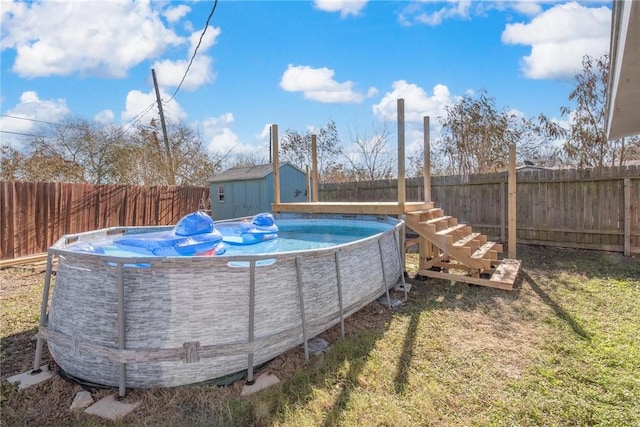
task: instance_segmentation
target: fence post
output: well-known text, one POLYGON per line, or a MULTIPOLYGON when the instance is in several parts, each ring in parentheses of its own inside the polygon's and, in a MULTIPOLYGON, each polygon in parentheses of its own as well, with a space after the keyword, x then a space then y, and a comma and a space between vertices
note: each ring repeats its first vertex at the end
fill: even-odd
POLYGON ((624 256, 631 256, 631 182, 630 178, 624 178, 624 256))
POLYGON ((278 135, 278 125, 273 123, 271 127, 272 135, 273 164, 274 180, 274 204, 280 204, 280 188, 279 165, 279 158, 278 135))
POLYGON ((430 120, 429 116, 424 116, 423 118, 424 148, 424 172, 423 170, 424 178, 424 202, 431 202, 431 193, 430 172, 431 168, 430 167, 430 120))
POLYGON ((507 241, 506 230, 506 211, 507 209, 505 184, 504 179, 504 175, 499 183, 500 201, 500 239, 503 243, 507 241))
POLYGON ((319 202, 319 194, 318 190, 319 182, 318 183, 319 177, 317 157, 317 146, 316 135, 312 133, 311 139, 312 137, 312 186, 313 184, 312 191, 312 202, 319 202))
POLYGON ((399 205, 404 205, 406 201, 405 165, 405 134, 404 99, 400 98, 397 101, 397 106, 398 148, 397 146, 398 154, 398 201, 399 205))
POLYGON ((509 161, 508 184, 508 255, 510 259, 516 259, 516 233, 517 235, 516 222, 516 198, 517 194, 516 187, 516 149, 515 145, 510 145, 509 150, 509 161))

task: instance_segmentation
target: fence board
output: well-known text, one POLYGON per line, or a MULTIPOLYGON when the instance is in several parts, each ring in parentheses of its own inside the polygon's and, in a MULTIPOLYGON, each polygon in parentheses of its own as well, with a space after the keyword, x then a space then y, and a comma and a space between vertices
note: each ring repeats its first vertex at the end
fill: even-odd
MULTIPOLYGON (((640 253, 640 166, 582 169, 517 171, 517 232, 518 242, 554 246, 561 246, 623 252, 625 241, 624 226, 625 220, 624 179, 629 179, 628 221, 630 230, 629 244, 631 253, 640 253)), ((432 200, 436 206, 494 240, 504 241, 506 237, 507 198, 507 173, 496 173, 481 175, 431 177, 432 200)), ((395 201, 396 180, 362 183, 321 184, 319 193, 321 201, 395 201)), ((422 178, 409 178, 406 184, 408 201, 422 201, 422 178)))
POLYGON ((116 226, 143 226, 175 224, 183 215, 198 210, 200 199, 209 199, 209 189, 205 187, 156 186, 152 187, 109 185, 74 184, 64 183, 0 182, 0 259, 10 259, 44 252, 58 239, 63 235, 116 226))

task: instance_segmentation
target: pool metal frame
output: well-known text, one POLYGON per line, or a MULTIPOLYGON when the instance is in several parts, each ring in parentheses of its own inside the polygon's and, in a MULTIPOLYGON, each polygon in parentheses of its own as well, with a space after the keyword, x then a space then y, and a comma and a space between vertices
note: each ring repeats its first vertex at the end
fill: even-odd
MULTIPOLYGON (((284 340, 286 333, 292 333, 293 328, 276 332, 257 341, 255 337, 256 281, 256 269, 260 261, 294 256, 295 269, 305 361, 309 361, 309 326, 306 318, 303 270, 306 256, 312 253, 333 253, 339 314, 340 334, 342 340, 345 336, 344 319, 366 305, 357 303, 345 308, 343 298, 343 272, 341 266, 341 254, 346 247, 376 239, 382 273, 382 284, 375 295, 385 294, 389 308, 393 308, 388 290, 398 282, 389 280, 383 247, 383 238, 392 232, 394 249, 398 259, 392 261, 400 266, 401 289, 406 301, 407 293, 404 277, 401 238, 404 234, 404 223, 393 218, 377 216, 375 221, 383 221, 392 225, 390 229, 370 237, 328 248, 275 254, 220 256, 226 261, 248 263, 249 277, 248 334, 246 341, 239 341, 229 344, 200 345, 200 342, 184 342, 182 348, 159 348, 127 349, 127 340, 125 310, 125 269, 135 264, 149 265, 153 269, 153 264, 159 262, 157 257, 142 256, 133 258, 72 252, 63 248, 68 244, 76 241, 89 232, 64 236, 48 250, 46 272, 42 298, 40 322, 32 374, 40 371, 44 341, 60 346, 77 354, 84 352, 103 357, 118 364, 119 376, 118 381, 119 397, 125 396, 127 385, 127 367, 129 363, 168 361, 196 362, 201 359, 243 353, 247 355, 246 380, 250 385, 254 380, 254 353, 262 341, 277 339, 284 340), (55 330, 49 326, 50 311, 48 306, 54 257, 96 257, 110 267, 115 267, 117 294, 117 349, 78 337, 73 337, 55 330)), ((140 227, 115 227, 90 233, 107 235, 120 234, 140 229, 140 227)), ((371 220, 371 216, 337 215, 310 215, 301 218, 364 219, 371 220)), ((206 257, 191 257, 202 262, 206 262, 206 257)))

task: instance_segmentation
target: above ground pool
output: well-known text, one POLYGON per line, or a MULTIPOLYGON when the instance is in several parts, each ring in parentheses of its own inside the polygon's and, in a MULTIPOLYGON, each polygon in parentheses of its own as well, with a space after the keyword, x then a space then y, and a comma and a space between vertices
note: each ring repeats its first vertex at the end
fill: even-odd
MULTIPOLYGON (((123 250, 113 242, 139 238, 140 233, 174 233, 177 227, 118 227, 65 236, 50 248, 36 355, 35 368, 39 367, 44 339, 55 362, 69 375, 91 383, 119 387, 122 396, 126 387, 166 387, 197 383, 246 370, 248 381, 253 380, 253 368, 300 344, 304 344, 307 355, 307 340, 335 325, 385 293, 403 278, 400 238, 404 223, 391 217, 331 215, 274 215, 278 230, 277 237, 247 244, 225 243, 225 252, 190 256, 175 253, 161 256, 123 250), (52 260, 58 258, 57 274, 51 302, 47 308, 52 260)), ((226 222, 216 222, 214 229, 223 229, 226 222)))

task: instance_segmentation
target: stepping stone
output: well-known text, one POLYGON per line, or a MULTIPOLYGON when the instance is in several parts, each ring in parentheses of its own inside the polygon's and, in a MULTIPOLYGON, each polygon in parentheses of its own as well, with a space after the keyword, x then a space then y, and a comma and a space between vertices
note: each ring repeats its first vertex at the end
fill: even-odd
POLYGON ((86 391, 79 391, 76 395, 71 405, 70 410, 83 410, 85 409, 94 403, 93 399, 90 392, 86 391))
POLYGON ((308 347, 310 355, 316 356, 327 352, 331 345, 329 342, 322 338, 314 338, 308 341, 308 347))
POLYGON ((399 292, 404 292, 406 289, 406 292, 409 292, 411 289, 412 285, 409 283, 405 282, 403 286, 403 284, 404 283, 400 282, 394 286, 393 290, 399 292))
POLYGON ((390 300, 391 303, 389 304, 388 300, 385 294, 379 298, 377 300, 379 303, 387 307, 391 306, 391 308, 395 308, 399 307, 403 305, 403 301, 401 300, 396 299, 392 298, 390 300))
POLYGON ((33 375, 30 371, 10 377, 7 379, 10 383, 17 384, 20 390, 25 389, 33 385, 38 384, 44 381, 49 379, 53 376, 53 372, 50 371, 48 366, 41 366, 41 372, 33 375))
POLYGON ((261 375, 256 378, 254 384, 250 385, 245 385, 242 390, 241 395, 244 396, 252 394, 281 382, 274 374, 266 373, 261 375))
POLYGON ((113 421, 123 417, 131 412, 139 406, 141 402, 131 403, 126 403, 118 401, 115 395, 109 395, 100 400, 87 408, 84 412, 88 414, 95 415, 113 421))

